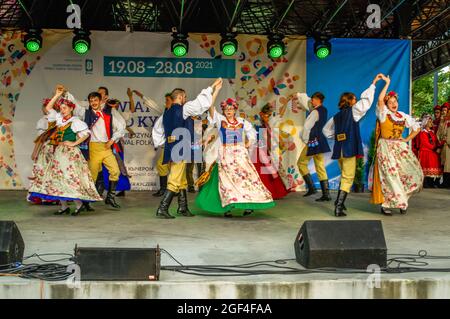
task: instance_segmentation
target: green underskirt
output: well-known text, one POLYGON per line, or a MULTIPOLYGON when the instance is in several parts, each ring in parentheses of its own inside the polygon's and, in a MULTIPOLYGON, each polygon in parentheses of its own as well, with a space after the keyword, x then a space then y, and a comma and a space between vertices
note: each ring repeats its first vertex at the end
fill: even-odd
POLYGON ((258 210, 267 209, 275 206, 275 203, 273 201, 266 203, 238 203, 230 204, 222 208, 219 189, 218 164, 215 164, 212 171, 209 179, 207 183, 203 185, 203 186, 195 201, 196 205, 202 210, 212 214, 221 215, 227 212, 231 212, 233 210, 258 210))

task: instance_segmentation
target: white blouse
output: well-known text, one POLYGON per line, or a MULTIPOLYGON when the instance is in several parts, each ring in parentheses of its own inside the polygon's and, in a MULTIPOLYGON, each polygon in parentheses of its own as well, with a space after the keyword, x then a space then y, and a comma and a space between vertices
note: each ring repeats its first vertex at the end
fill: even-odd
POLYGON ((64 126, 71 122, 71 128, 74 133, 78 134, 79 137, 83 137, 87 135, 90 135, 90 131, 86 123, 81 120, 77 117, 76 116, 72 116, 71 118, 66 121, 64 121, 63 116, 59 113, 57 112, 53 109, 51 109, 47 115, 49 123, 50 122, 52 122, 56 121, 56 126, 60 127, 64 126))
POLYGON ((392 118, 401 121, 401 120, 405 120, 405 126, 406 128, 410 128, 415 131, 419 129, 420 129, 420 125, 414 118, 409 115, 405 113, 400 111, 396 113, 390 111, 385 105, 380 111, 380 107, 377 107, 376 114, 376 115, 378 119, 383 124, 386 120, 387 115, 390 114, 392 118))
POLYGON ((48 128, 48 120, 46 115, 45 115, 36 123, 37 136, 39 136, 45 132, 48 128))
MULTIPOLYGON (((257 133, 255 129, 252 124, 248 121, 240 117, 235 117, 235 119, 239 122, 237 123, 243 124, 243 129, 247 138, 249 139, 250 143, 251 144, 255 143, 257 139, 257 133)), ((209 122, 213 125, 215 125, 220 129, 222 121, 227 121, 226 117, 219 113, 218 113, 216 109, 214 113, 214 118, 211 118, 209 112, 207 118, 209 122)))
POLYGON ((152 137, 155 149, 156 148, 162 146, 165 144, 165 134, 163 124, 163 116, 160 116, 155 123, 153 128, 152 131, 152 137))

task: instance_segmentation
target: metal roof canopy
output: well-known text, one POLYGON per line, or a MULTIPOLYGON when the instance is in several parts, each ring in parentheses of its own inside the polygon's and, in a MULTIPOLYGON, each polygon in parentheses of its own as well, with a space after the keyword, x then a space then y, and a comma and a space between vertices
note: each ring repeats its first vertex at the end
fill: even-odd
POLYGON ((183 32, 220 33, 233 30, 238 33, 253 34, 267 34, 277 31, 287 35, 305 35, 310 36, 317 32, 333 37, 348 38, 368 38, 413 39, 413 78, 415 79, 450 63, 450 0, 383 0, 377 1, 355 0, 212 0, 34 0, 0 0, 0 28, 25 30, 31 26, 52 29, 67 29, 67 5, 78 4, 81 9, 82 26, 90 30, 106 30, 164 32, 171 32, 174 27, 183 32), (367 8, 370 3, 378 4, 381 9, 381 29, 369 29, 365 23, 369 15, 367 8))

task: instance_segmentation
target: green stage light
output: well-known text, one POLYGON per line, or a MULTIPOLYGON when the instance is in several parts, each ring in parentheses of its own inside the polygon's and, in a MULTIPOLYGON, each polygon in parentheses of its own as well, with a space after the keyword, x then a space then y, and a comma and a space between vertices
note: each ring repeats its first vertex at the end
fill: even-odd
POLYGON ((237 40, 235 38, 235 34, 231 33, 227 33, 223 35, 220 44, 221 52, 226 56, 231 56, 235 54, 237 50, 238 46, 237 40))
POLYGON ((177 57, 182 57, 186 55, 187 53, 187 48, 184 44, 180 43, 178 43, 174 45, 173 50, 173 54, 177 57))
POLYGON ((189 43, 187 39, 187 35, 186 35, 179 33, 175 33, 172 35, 173 39, 171 43, 171 50, 173 55, 177 57, 181 57, 185 56, 188 52, 189 48, 189 43))
POLYGON ((89 37, 90 33, 89 31, 80 29, 75 29, 74 32, 74 36, 72 42, 72 47, 74 51, 78 54, 82 55, 87 53, 90 49, 90 46, 91 42, 89 37))
POLYGON ((328 57, 331 53, 331 44, 328 40, 324 39, 320 39, 322 40, 316 40, 314 44, 314 52, 317 58, 322 59, 324 59, 328 57))
POLYGON ((269 35, 269 40, 267 45, 267 49, 269 58, 274 59, 275 59, 279 58, 285 54, 285 45, 283 41, 283 36, 281 35, 269 35))
POLYGON ((39 51, 42 47, 42 37, 39 35, 43 32, 40 30, 34 29, 30 29, 24 37, 24 41, 25 47, 28 52, 34 53, 39 51))
POLYGON ((78 40, 77 42, 76 40, 74 47, 74 51, 79 54, 84 54, 89 51, 89 46, 87 42, 83 40, 78 40))
POLYGON ((39 51, 41 47, 39 42, 34 39, 32 39, 26 42, 26 49, 30 52, 35 52, 39 51))
POLYGON ((232 56, 237 50, 236 46, 232 43, 227 43, 222 47, 222 51, 224 55, 228 56, 232 56))
POLYGON ((275 59, 281 57, 283 54, 283 50, 281 45, 276 44, 276 45, 271 46, 269 49, 269 57, 273 59, 275 59))

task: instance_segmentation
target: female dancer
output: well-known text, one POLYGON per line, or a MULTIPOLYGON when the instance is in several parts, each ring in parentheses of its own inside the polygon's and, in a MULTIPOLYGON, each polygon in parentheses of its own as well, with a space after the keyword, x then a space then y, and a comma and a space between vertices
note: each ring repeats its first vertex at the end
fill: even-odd
POLYGON ((409 197, 414 193, 420 191, 423 181, 423 173, 418 160, 407 143, 419 133, 419 126, 412 117, 402 112, 398 112, 398 95, 394 92, 386 93, 390 83, 390 78, 382 75, 380 76, 386 83, 379 96, 377 109, 376 144, 376 148, 373 173, 373 186, 371 202, 375 204, 381 204, 381 212, 386 215, 392 215, 391 209, 395 208, 399 208, 401 214, 405 214, 407 210, 409 197), (407 138, 403 138, 402 135, 405 128, 410 128, 411 132, 407 138))
MULTIPOLYGON (((50 138, 52 134, 54 134, 56 128, 55 126, 55 122, 49 122, 47 114, 45 109, 51 99, 44 99, 42 110, 44 114, 41 118, 37 123, 36 128, 37 132, 37 137, 34 142, 35 146, 32 154, 33 166, 31 176, 27 178, 31 180, 35 179, 35 176, 40 175, 44 169, 48 164, 51 160, 53 155, 53 147, 50 142, 50 138)), ((27 199, 30 202, 36 204, 57 204, 60 202, 56 200, 49 200, 43 199, 39 197, 35 197, 28 194, 27 199)), ((55 103, 54 108, 59 112, 60 103, 55 103)))
POLYGON ((262 107, 260 114, 259 112, 261 124, 256 126, 258 145, 255 149, 254 157, 253 155, 252 158, 255 167, 261 180, 268 190, 271 192, 273 199, 280 199, 284 197, 289 193, 287 190, 276 169, 273 165, 271 154, 271 148, 273 140, 273 132, 269 120, 272 113, 272 107, 268 104, 262 107))
POLYGON ((251 214, 253 210, 269 208, 275 205, 270 192, 264 185, 250 159, 247 148, 256 141, 256 132, 248 121, 236 116, 237 104, 235 100, 230 98, 222 102, 221 106, 224 115, 215 112, 214 104, 218 90, 216 90, 209 112, 209 120, 212 125, 216 125, 220 131, 215 136, 220 136, 221 145, 218 149, 217 162, 199 178, 204 181, 204 185, 196 199, 197 206, 206 211, 216 214, 222 214, 226 217, 232 217, 231 209, 244 209, 244 216, 251 214), (244 142, 244 133, 247 138, 244 142))
POLYGON ((49 122, 56 121, 57 132, 52 137, 51 144, 54 145, 54 152, 50 161, 36 177, 32 182, 29 191, 31 195, 45 199, 60 200, 61 205, 61 209, 54 214, 58 215, 70 213, 70 209, 67 204, 67 200, 73 200, 76 204, 76 210, 71 214, 74 216, 78 215, 83 208, 82 201, 101 201, 102 199, 97 192, 86 161, 83 156, 80 150, 77 146, 89 137, 90 132, 86 124, 78 118, 73 116, 72 113, 75 106, 72 102, 64 99, 59 102, 60 106, 60 114, 53 109, 54 104, 60 99, 64 91, 64 88, 58 87, 54 96, 49 102, 45 109, 48 114, 48 118, 49 122))
POLYGON ((433 120, 431 115, 426 114, 422 120, 422 131, 418 135, 418 156, 425 178, 424 183, 424 187, 438 187, 439 181, 443 174, 440 158, 438 151, 441 151, 442 146, 433 130, 433 120))

